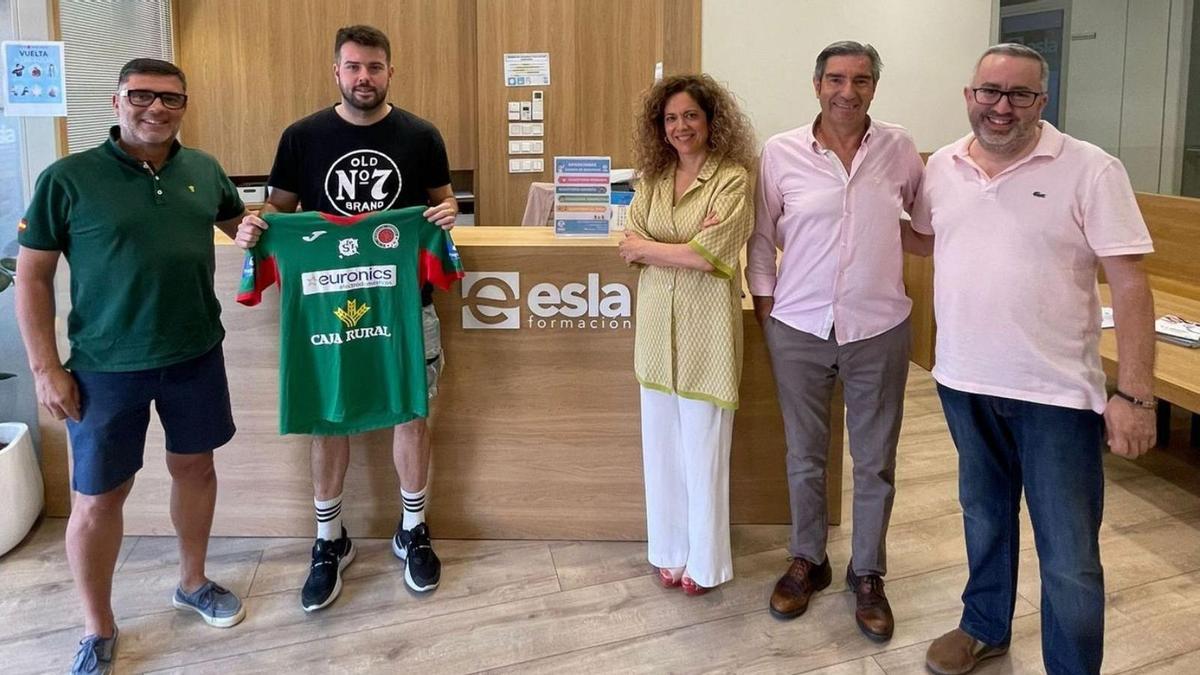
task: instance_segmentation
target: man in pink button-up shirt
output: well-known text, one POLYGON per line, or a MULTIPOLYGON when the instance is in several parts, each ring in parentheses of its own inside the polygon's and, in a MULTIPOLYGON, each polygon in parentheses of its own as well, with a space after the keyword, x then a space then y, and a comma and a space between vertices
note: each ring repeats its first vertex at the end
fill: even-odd
POLYGON ((791 619, 805 612, 812 594, 831 584, 832 570, 826 554, 827 528, 825 469, 830 430, 830 410, 835 378, 843 380, 855 484, 853 551, 847 566, 847 581, 856 594, 856 622, 869 639, 889 640, 895 625, 882 585, 886 567, 885 538, 894 496, 895 459, 909 361, 911 303, 902 284, 902 240, 917 242, 917 236, 901 224, 901 213, 910 207, 921 183, 923 165, 912 138, 904 128, 871 119, 867 114, 879 80, 880 57, 873 47, 849 41, 831 44, 818 57, 813 84, 822 109, 814 123, 776 135, 764 147, 758 184, 755 231, 749 243, 747 278, 771 356, 785 428, 793 531, 789 548, 794 562, 776 585, 769 604, 772 615, 791 619), (783 254, 777 270, 777 250, 783 254))

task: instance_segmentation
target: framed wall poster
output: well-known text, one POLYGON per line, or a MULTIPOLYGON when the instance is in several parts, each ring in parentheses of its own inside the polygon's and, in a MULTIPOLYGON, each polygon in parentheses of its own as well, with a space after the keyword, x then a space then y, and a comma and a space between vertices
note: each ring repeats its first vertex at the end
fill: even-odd
POLYGON ((64 66, 64 43, 60 41, 4 41, 0 46, 0 51, 3 55, 3 85, 4 111, 6 116, 46 116, 65 117, 67 113, 64 66))

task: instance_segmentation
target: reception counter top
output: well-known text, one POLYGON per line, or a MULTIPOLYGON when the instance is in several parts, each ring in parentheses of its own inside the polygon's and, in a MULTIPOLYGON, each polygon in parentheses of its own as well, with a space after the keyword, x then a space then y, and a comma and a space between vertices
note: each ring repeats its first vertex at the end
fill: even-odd
MULTIPOLYGON (((452 538, 643 539, 645 535, 638 386, 632 372, 637 270, 626 265, 614 251, 620 235, 603 238, 555 238, 549 228, 463 228, 453 231, 468 276, 450 291, 434 293, 447 360, 433 414, 433 462, 429 517, 435 537, 452 538)), ((267 291, 262 305, 248 309, 233 302, 243 254, 235 246, 217 246, 217 284, 227 333, 225 353, 238 432, 230 444, 216 452, 220 486, 214 534, 309 537, 313 530, 308 437, 278 435, 278 292, 267 291)), ((767 353, 752 311, 744 311, 745 359, 740 408, 735 418, 731 484, 733 523, 789 523, 783 433, 767 353)), ((391 432, 387 428, 354 438, 343 514, 355 536, 390 537, 400 512, 399 492, 390 452, 391 432)), ((125 511, 128 534, 169 534, 169 481, 164 464, 161 431, 155 419, 147 442, 146 461, 125 511)), ((66 454, 56 422, 45 420, 50 512, 66 512, 66 454)), ((839 398, 835 412, 829 479, 831 520, 839 521, 841 508, 842 408, 839 398)), ((60 292, 60 317, 67 312, 60 292)))

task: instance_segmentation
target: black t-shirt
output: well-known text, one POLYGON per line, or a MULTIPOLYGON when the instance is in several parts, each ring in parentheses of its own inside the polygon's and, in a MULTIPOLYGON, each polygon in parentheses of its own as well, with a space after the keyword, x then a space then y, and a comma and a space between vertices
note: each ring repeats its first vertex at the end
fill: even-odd
POLYGON ((369 126, 354 125, 342 119, 332 107, 317 112, 289 126, 282 134, 268 182, 269 186, 298 194, 302 209, 345 215, 428 204, 428 188, 440 187, 450 183, 449 164, 444 142, 438 130, 429 122, 393 105, 391 111, 383 120, 369 126))

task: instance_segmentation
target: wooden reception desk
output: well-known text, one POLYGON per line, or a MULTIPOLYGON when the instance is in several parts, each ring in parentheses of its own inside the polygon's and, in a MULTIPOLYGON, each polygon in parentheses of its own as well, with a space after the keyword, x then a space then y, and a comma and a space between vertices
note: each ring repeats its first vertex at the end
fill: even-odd
MULTIPOLYGON (((616 255, 617 236, 604 239, 560 239, 547 228, 463 227, 453 231, 468 277, 451 291, 435 293, 447 360, 434 413, 433 469, 429 516, 432 530, 438 538, 645 539, 638 383, 632 373, 633 319, 637 274, 616 255)), ((240 248, 217 246, 217 289, 224 308, 225 353, 238 432, 233 441, 216 453, 220 487, 214 533, 222 535, 310 537, 313 531, 308 436, 278 436, 278 292, 268 291, 261 306, 246 309, 233 301, 242 261, 240 248)), ((747 301, 742 402, 735 418, 731 481, 733 523, 788 523, 789 515, 782 426, 765 346, 747 301)), ((398 486, 391 458, 389 429, 355 438, 345 492, 346 525, 355 536, 391 536, 400 512, 398 486)), ((161 428, 152 421, 144 467, 126 507, 127 534, 170 534, 169 479, 164 464, 161 428)), ((50 513, 64 516, 68 508, 67 460, 60 423, 43 419, 50 513)), ((830 517, 835 524, 840 519, 843 415, 839 392, 830 451, 830 517)), ((60 292, 60 316, 67 309, 60 292)))

